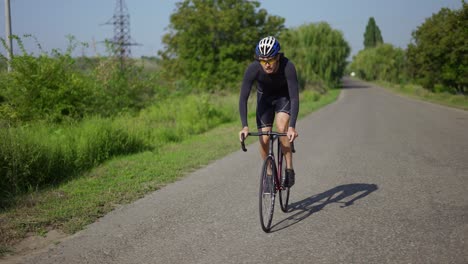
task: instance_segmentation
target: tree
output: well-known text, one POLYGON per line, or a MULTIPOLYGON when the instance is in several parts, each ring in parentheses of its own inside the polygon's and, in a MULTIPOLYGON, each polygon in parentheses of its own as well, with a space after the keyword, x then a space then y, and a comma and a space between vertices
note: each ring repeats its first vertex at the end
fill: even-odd
POLYGON ((374 18, 370 16, 368 23, 366 27, 366 30, 364 34, 364 47, 365 49, 375 47, 378 45, 383 43, 383 39, 379 28, 376 23, 374 18))
POLYGON ((194 87, 202 88, 218 86, 223 88, 227 84, 237 82, 242 75, 246 64, 253 57, 255 45, 260 38, 270 35, 278 36, 284 26, 284 18, 268 15, 267 11, 259 8, 260 4, 256 1, 238 0, 186 0, 176 4, 177 8, 170 18, 169 33, 164 36, 162 41, 165 46, 163 51, 159 52, 164 67, 173 78, 186 80, 194 87))
POLYGON ((282 45, 286 55, 295 63, 302 86, 308 83, 320 83, 322 82, 328 86, 337 86, 344 72, 346 65, 346 59, 349 55, 350 49, 341 32, 336 30, 332 29, 328 23, 323 22, 321 23, 304 25, 297 28, 286 31, 282 41, 282 45))
POLYGON ((393 47, 391 44, 382 44, 374 48, 370 48, 362 50, 355 56, 353 57, 353 61, 350 66, 350 70, 355 72, 361 78, 369 81, 380 80, 398 83, 400 81, 404 78, 404 57, 405 53, 402 49, 393 47))
POLYGON ((434 14, 429 18, 412 33, 412 42, 408 46, 407 53, 409 74, 426 88, 433 91, 435 84, 440 84, 459 93, 466 93, 468 82, 468 29, 468 4, 463 0, 461 9, 457 10, 451 10, 447 8, 442 8, 438 13, 434 14))

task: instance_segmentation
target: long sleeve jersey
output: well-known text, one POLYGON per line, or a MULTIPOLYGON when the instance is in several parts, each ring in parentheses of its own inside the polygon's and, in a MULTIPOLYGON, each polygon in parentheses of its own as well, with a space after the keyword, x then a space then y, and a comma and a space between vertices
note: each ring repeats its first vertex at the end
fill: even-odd
POLYGON ((258 61, 255 61, 250 64, 245 72, 241 88, 239 103, 239 109, 241 121, 243 127, 248 126, 247 117, 247 102, 254 82, 257 81, 257 95, 266 96, 276 96, 280 97, 284 96, 289 98, 291 106, 290 111, 290 116, 289 127, 295 128, 297 118, 299 109, 299 89, 296 69, 293 63, 281 54, 279 68, 275 73, 269 74, 265 73, 258 61))

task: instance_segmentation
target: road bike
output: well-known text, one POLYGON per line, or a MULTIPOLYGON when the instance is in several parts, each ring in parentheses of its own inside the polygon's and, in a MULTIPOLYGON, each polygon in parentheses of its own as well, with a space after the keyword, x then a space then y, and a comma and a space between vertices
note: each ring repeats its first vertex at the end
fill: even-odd
MULTIPOLYGON (((260 177, 259 196, 259 205, 260 221, 263 231, 268 233, 270 231, 273 217, 276 193, 279 192, 280 207, 283 212, 287 212, 290 192, 290 187, 281 184, 287 182, 286 175, 286 164, 285 157, 281 149, 281 144, 278 138, 282 136, 286 136, 288 134, 269 131, 262 132, 248 132, 249 136, 269 136, 269 153, 264 161, 260 177), (277 143, 276 154, 274 150, 274 146, 275 140, 277 143)), ((243 133, 241 139, 241 145, 243 152, 247 151, 244 140, 245 140, 243 133)), ((291 150, 294 154, 295 151, 293 142, 291 145, 291 150)))

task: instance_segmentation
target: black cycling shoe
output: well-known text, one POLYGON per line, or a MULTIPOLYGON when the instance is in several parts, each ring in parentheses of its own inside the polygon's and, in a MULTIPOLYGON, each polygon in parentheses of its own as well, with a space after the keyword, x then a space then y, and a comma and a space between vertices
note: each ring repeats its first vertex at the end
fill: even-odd
POLYGON ((292 187, 295 183, 295 173, 293 169, 286 169, 286 173, 285 182, 284 180, 283 186, 288 187, 292 187))

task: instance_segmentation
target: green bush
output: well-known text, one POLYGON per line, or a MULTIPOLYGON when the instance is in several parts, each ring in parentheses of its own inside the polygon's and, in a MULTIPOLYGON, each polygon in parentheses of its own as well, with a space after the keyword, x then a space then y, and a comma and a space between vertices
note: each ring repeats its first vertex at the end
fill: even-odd
MULTIPOLYGON (((136 112, 151 104, 155 95, 163 94, 165 90, 159 93, 159 74, 143 70, 144 66, 139 66, 131 60, 126 60, 123 66, 120 61, 110 57, 103 57, 92 59, 74 58, 70 55, 77 45, 75 40, 71 36, 69 47, 65 53, 55 49, 49 54, 42 51, 39 56, 28 54, 20 38, 14 37, 20 48, 21 53, 13 57, 11 64, 13 70, 9 73, 1 71, 0 86, 0 118, 5 122, 13 124, 39 120, 56 123, 80 120, 86 116, 110 116, 129 111, 136 112)), ((6 62, 6 58, 0 55, 0 61, 6 62)))
POLYGON ((93 108, 93 113, 103 116, 113 116, 117 114, 128 112, 136 112, 152 104, 155 96, 167 96, 163 93, 166 91, 159 88, 159 73, 145 71, 143 66, 139 66, 134 62, 130 60, 125 61, 125 65, 122 67, 121 62, 113 58, 102 58, 93 70, 89 77, 93 80, 93 90, 98 92, 94 101, 93 108))
POLYGON ((87 111, 87 102, 91 101, 94 96, 94 91, 91 87, 87 78, 73 69, 74 60, 69 53, 62 54, 57 50, 53 50, 51 55, 43 53, 36 57, 26 52, 21 39, 14 37, 19 45, 22 54, 16 55, 11 59, 11 66, 13 70, 9 73, 3 73, 0 83, 0 93, 4 99, 0 109, 3 118, 12 121, 27 121, 38 120, 61 121, 64 119, 77 119, 82 117, 87 111))

